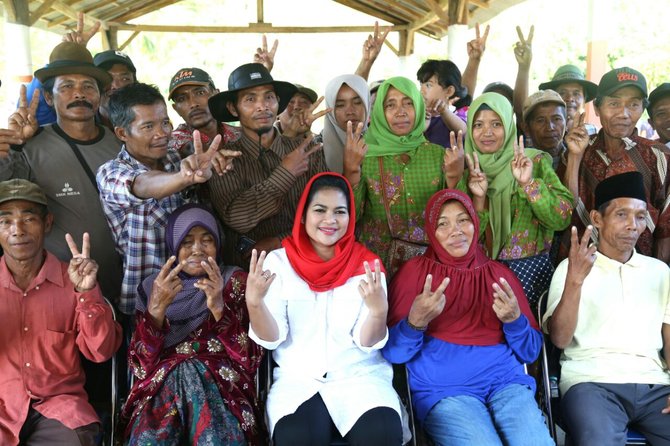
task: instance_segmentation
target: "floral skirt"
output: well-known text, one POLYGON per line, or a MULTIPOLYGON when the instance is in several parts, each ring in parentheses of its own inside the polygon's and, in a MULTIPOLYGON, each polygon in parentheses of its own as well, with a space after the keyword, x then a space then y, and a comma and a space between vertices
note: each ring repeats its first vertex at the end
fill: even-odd
POLYGON ((201 361, 193 359, 181 363, 169 373, 158 393, 145 405, 132 427, 128 444, 133 446, 174 445, 182 445, 217 446, 222 445, 231 446, 246 445, 245 437, 237 419, 228 410, 214 378, 208 368, 201 361))

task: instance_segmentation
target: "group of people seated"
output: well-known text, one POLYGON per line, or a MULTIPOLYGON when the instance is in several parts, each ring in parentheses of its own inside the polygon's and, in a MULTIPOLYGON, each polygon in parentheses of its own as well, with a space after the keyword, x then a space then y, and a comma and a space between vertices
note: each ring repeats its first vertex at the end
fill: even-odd
POLYGON ((526 370, 540 354, 545 334, 562 351, 560 380, 562 425, 575 445, 625 444, 628 427, 638 429, 652 445, 670 445, 670 377, 665 359, 670 355, 670 177, 668 173, 670 83, 649 92, 643 74, 627 66, 610 71, 595 85, 575 66, 565 65, 535 93, 527 94, 533 30, 514 47, 519 68, 515 88, 495 82, 473 97, 489 29, 468 43, 469 63, 463 72, 450 60, 428 60, 417 70, 417 82, 399 75, 368 85, 367 78, 388 32, 377 29, 363 43, 363 57, 355 74, 340 74, 327 84, 324 101, 313 89, 271 77, 277 45, 269 49, 264 39, 253 60, 232 71, 226 91, 219 91, 210 75, 198 67, 181 68, 170 80, 168 100, 184 122, 174 129, 159 89, 140 82, 129 55, 111 49, 93 57, 85 46, 92 33, 81 25, 53 49, 48 64, 34 73, 40 88, 21 88, 18 108, 0 134, 0 317, 5 325, 0 334, 0 443, 10 445, 93 445, 100 439, 100 422, 87 397, 81 356, 93 362, 107 361, 121 346, 132 381, 117 419, 117 439, 129 445, 328 445, 338 436, 351 445, 401 445, 409 442, 408 409, 434 445, 554 445, 536 398, 536 380, 526 370), (393 363, 406 366, 413 407, 405 407, 393 387, 393 363), (266 399, 260 402, 255 380, 265 355, 270 355, 271 386, 266 399), (635 127, 646 108, 660 141, 639 137, 635 127), (592 100, 602 128, 585 123, 584 102, 592 100), (324 116, 324 129, 318 135, 311 126, 324 116), (120 314, 118 323, 103 295, 120 314), (539 322, 537 307, 547 307, 539 322))

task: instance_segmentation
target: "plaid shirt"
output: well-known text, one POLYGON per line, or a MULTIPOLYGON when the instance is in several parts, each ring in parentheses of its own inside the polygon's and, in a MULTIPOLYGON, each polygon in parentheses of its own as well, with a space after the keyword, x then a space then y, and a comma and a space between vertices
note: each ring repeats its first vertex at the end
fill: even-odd
MULTIPOLYGON (((116 249, 124 258, 124 275, 122 283, 119 307, 124 314, 134 314, 137 288, 145 277, 161 269, 167 258, 165 246, 164 233, 168 216, 180 206, 190 201, 184 192, 172 195, 162 199, 142 199, 134 195, 131 191, 132 184, 139 175, 150 171, 150 168, 139 162, 127 152, 124 145, 117 158, 109 161, 99 168, 96 177, 103 209, 116 244, 116 249)), ((180 158, 177 152, 169 149, 164 164, 164 172, 178 172, 180 168, 180 158)))

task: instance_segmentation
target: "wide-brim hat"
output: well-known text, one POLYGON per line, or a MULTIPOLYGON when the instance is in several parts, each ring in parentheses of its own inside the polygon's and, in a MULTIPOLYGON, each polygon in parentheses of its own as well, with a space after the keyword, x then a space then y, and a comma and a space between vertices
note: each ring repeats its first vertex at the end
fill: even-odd
POLYGON ((583 73, 577 66, 569 64, 559 67, 555 73, 551 81, 542 83, 538 86, 539 90, 545 90, 550 89, 556 91, 559 85, 567 83, 576 83, 582 86, 584 92, 585 102, 589 102, 596 98, 598 91, 598 85, 587 80, 586 79, 583 73))
POLYGON ((217 121, 224 122, 237 121, 238 118, 230 113, 227 107, 227 102, 234 102, 239 91, 259 86, 271 84, 274 88, 274 90, 279 99, 279 106, 277 114, 281 113, 286 107, 295 93, 299 90, 294 85, 288 82, 278 81, 274 80, 267 69, 262 64, 256 63, 249 63, 236 68, 230 75, 228 81, 228 90, 217 94, 209 98, 208 104, 211 113, 217 121))
POLYGON ((51 53, 48 65, 35 71, 34 75, 39 81, 43 83, 48 79, 52 77, 69 74, 80 74, 89 76, 94 78, 105 87, 112 82, 112 77, 107 71, 94 65, 91 53, 82 45, 72 42, 62 42, 54 48, 51 53))

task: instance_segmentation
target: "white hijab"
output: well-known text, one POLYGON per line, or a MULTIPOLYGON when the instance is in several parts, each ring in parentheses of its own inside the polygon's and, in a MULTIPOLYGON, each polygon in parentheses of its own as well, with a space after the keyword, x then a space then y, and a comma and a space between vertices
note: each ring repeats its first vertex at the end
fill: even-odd
POLYGON ((370 112, 370 95, 368 86, 366 82, 362 77, 352 74, 345 74, 332 79, 328 84, 325 91, 325 97, 326 107, 332 107, 334 110, 326 115, 323 132, 323 149, 328 170, 342 174, 343 170, 343 154, 346 141, 346 131, 340 128, 337 124, 334 112, 337 95, 343 84, 347 85, 356 92, 363 102, 366 110, 363 131, 367 130, 367 126, 370 112))

